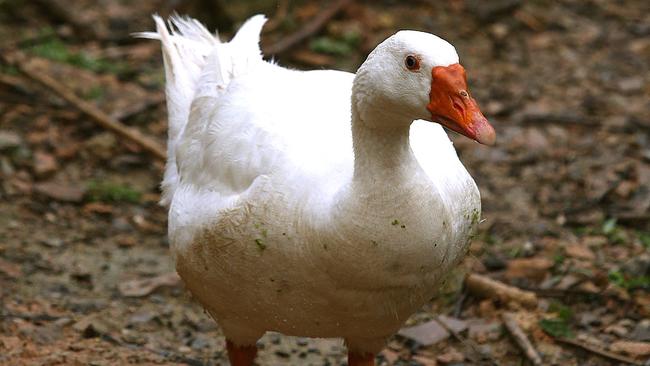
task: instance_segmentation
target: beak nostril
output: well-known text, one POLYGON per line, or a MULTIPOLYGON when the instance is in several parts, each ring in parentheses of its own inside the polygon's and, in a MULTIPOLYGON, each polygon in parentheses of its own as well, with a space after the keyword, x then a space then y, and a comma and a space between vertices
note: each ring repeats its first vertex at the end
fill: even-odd
POLYGON ((463 109, 458 103, 454 102, 453 101, 453 106, 458 112, 462 114, 464 110, 463 109))

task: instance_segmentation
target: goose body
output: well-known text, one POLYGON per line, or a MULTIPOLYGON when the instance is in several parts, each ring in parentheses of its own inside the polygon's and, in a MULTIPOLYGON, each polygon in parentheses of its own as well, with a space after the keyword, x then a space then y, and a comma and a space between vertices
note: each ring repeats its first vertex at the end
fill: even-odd
MULTIPOLYGON (((162 40, 166 72, 169 119, 169 159, 163 184, 164 202, 169 205, 169 236, 176 268, 191 293, 219 323, 229 341, 238 346, 253 345, 266 330, 307 337, 343 337, 352 353, 373 354, 381 349, 385 340, 399 328, 407 317, 434 295, 441 280, 463 258, 480 213, 480 198, 476 185, 459 160, 447 135, 441 125, 417 118, 432 119, 425 106, 432 87, 418 83, 432 83, 431 76, 413 75, 409 85, 426 90, 411 93, 404 85, 391 86, 391 79, 375 80, 373 76, 394 66, 385 62, 373 66, 371 61, 394 46, 387 40, 374 51, 356 74, 337 71, 294 71, 262 60, 258 45, 263 16, 252 17, 229 43, 222 43, 194 20, 173 17, 174 33, 157 17, 157 32, 144 35, 162 40), (377 82, 402 93, 395 97, 377 87, 377 82), (422 110, 408 106, 422 102, 422 110)), ((444 67, 459 62, 451 44, 426 33, 401 31, 394 41, 442 50, 438 54, 418 53, 418 63, 444 67)), ((481 125, 472 137, 480 141, 492 138, 481 125)), ((400 53, 398 64, 404 69, 400 53)))

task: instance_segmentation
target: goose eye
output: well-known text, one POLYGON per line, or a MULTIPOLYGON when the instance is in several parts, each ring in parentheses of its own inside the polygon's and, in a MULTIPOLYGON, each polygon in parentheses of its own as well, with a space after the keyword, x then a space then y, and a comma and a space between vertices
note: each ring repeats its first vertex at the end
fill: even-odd
POLYGON ((405 65, 407 69, 413 71, 417 71, 420 67, 419 61, 416 57, 412 55, 408 55, 405 59, 405 65))

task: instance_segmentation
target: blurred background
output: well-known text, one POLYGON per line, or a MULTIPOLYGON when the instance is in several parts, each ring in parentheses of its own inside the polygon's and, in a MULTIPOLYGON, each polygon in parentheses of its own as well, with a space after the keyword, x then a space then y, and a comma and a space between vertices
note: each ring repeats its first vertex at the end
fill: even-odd
MULTIPOLYGON (((130 33, 154 29, 151 14, 169 15, 174 11, 196 17, 227 39, 247 17, 261 12, 270 17, 261 37, 266 58, 297 69, 335 68, 354 72, 375 45, 401 28, 433 32, 454 44, 468 73, 470 89, 497 131, 498 145, 491 149, 452 135, 460 156, 479 186, 483 197, 483 220, 464 269, 537 294, 540 304, 532 309, 470 293, 462 285, 462 275, 446 293, 414 315, 407 325, 423 324, 421 330, 409 330, 391 340, 378 359, 383 365, 522 365, 528 362, 506 331, 501 317, 505 311, 513 313, 545 364, 590 365, 644 364, 650 353, 650 2, 642 0, 613 1, 601 0, 306 1, 290 0, 158 0, 126 1, 0 0, 0 310, 0 364, 69 365, 158 364, 225 365, 224 341, 217 326, 185 292, 174 273, 167 249, 165 209, 158 206, 166 129, 162 62, 158 42, 133 38, 130 33), (431 321, 439 313, 448 315, 457 327, 454 335, 431 321)), ((345 350, 339 341, 292 338, 269 334, 259 343, 261 364, 343 365, 345 350)))

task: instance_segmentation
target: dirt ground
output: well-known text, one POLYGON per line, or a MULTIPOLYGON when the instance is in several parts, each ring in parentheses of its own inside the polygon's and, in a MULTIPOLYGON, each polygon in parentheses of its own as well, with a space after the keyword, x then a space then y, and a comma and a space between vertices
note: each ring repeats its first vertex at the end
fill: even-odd
MULTIPOLYGON (((511 315, 546 365, 590 365, 649 364, 650 354, 650 2, 593 0, 529 1, 510 0, 388 1, 351 1, 320 30, 275 56, 279 63, 302 69, 338 68, 353 71, 376 44, 400 28, 420 29, 438 34, 455 45, 468 74, 472 92, 498 133, 498 145, 492 149, 453 135, 458 153, 481 189, 484 211, 479 234, 472 244, 470 256, 443 295, 422 308, 377 357, 380 365, 530 365, 503 321, 511 315), (464 273, 479 274, 536 295, 538 304, 530 306, 496 297, 483 297, 463 284, 464 273)), ((162 63, 157 43, 130 37, 131 32, 153 29, 150 13, 188 12, 221 29, 224 37, 250 15, 261 12, 271 17, 261 42, 267 50, 308 24, 334 2, 257 0, 245 2, 211 1, 36 1, 0 0, 0 56, 23 54, 0 63, 0 365, 91 365, 154 364, 227 365, 223 338, 219 328, 188 295, 173 272, 166 236, 166 212, 157 204, 163 162, 138 145, 100 127, 93 118, 23 72, 49 76, 82 100, 163 145, 166 131, 162 63)), ((268 334, 259 343, 259 365, 345 365, 345 349, 339 340, 315 340, 268 334)))

